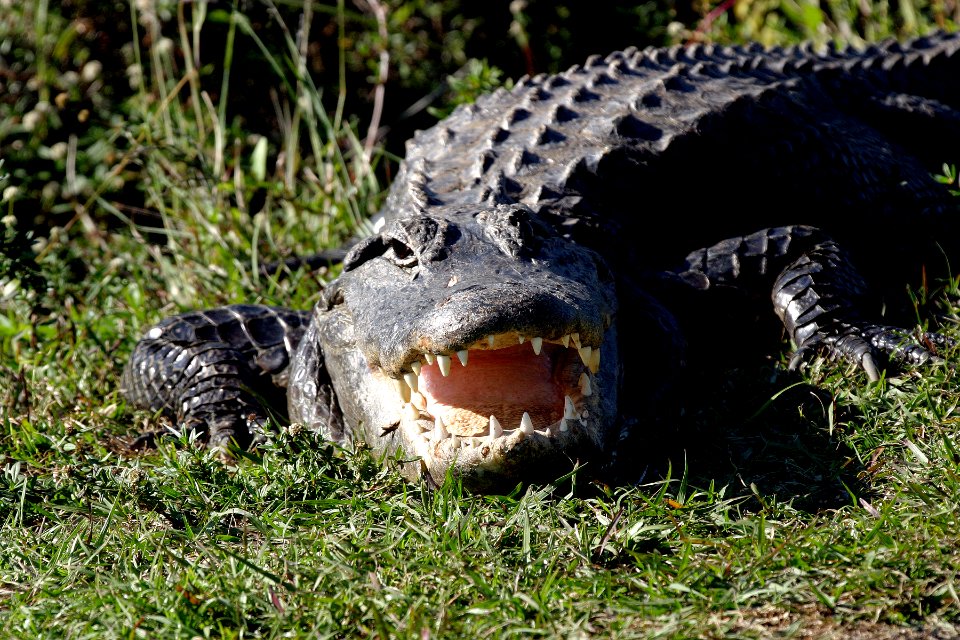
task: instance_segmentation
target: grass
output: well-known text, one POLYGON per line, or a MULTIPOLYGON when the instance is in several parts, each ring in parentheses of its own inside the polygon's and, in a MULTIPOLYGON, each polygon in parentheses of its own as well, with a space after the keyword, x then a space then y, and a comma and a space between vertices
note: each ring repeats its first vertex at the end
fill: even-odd
MULTIPOLYGON (((260 262, 340 242, 377 207, 388 158, 365 149, 361 130, 297 69, 304 40, 280 31, 281 50, 261 49, 273 69, 282 138, 270 139, 225 116, 209 89, 181 60, 211 20, 256 48, 261 36, 238 14, 203 13, 202 3, 188 3, 181 18, 172 12, 173 40, 156 31, 150 45, 129 50, 135 83, 130 95, 89 140, 81 134, 51 155, 58 127, 28 131, 8 112, 0 125, 7 177, 2 223, 4 260, 0 296, 0 637, 66 637, 639 637, 949 637, 960 624, 960 527, 957 520, 960 485, 956 372, 945 367, 912 372, 871 385, 840 367, 818 363, 799 380, 773 365, 732 372, 720 385, 707 386, 690 411, 690 444, 668 470, 636 487, 607 487, 579 479, 520 489, 508 496, 469 496, 449 479, 437 491, 402 481, 389 460, 382 465, 366 451, 346 452, 295 429, 282 430, 266 447, 230 463, 185 442, 163 445, 154 455, 130 456, 122 445, 155 418, 126 407, 117 390, 117 378, 136 338, 151 322, 179 310, 243 300, 308 307, 332 273, 296 273, 280 280, 259 275, 260 262), (19 139, 43 162, 33 183, 13 145, 19 139), (74 189, 44 194, 60 175, 74 174, 74 189), (122 183, 137 180, 142 201, 133 206, 122 183), (30 214, 39 203, 50 212, 45 229, 30 214)), ((42 58, 42 43, 69 29, 44 2, 22 8, 42 58)), ((721 38, 749 28, 723 17, 714 27, 721 38)), ((956 290, 939 297, 945 317, 957 319, 956 290)), ((769 17, 759 21, 784 38, 800 36, 769 17)), ((40 69, 90 61, 65 54, 40 69)), ((817 32, 840 24, 837 4, 817 32)), ((133 19, 148 29, 164 26, 133 10, 133 19)), ((85 99, 82 78, 65 104, 85 99)), ((57 78, 43 90, 54 105, 57 78)), ((113 108, 93 101, 94 113, 113 108)))

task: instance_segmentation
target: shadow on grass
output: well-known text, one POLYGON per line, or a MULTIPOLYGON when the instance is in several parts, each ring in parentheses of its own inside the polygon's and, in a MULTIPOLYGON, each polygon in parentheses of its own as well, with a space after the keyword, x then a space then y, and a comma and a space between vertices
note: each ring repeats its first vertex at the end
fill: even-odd
POLYGON ((843 431, 859 421, 857 409, 838 404, 829 392, 802 381, 799 376, 770 367, 697 375, 687 383, 699 390, 695 397, 684 397, 679 418, 672 424, 656 430, 642 447, 648 468, 646 481, 653 481, 685 469, 687 483, 694 487, 727 486, 727 497, 752 496, 744 508, 763 508, 768 500, 791 503, 796 509, 812 512, 849 505, 853 499, 870 494, 869 475, 856 453, 843 440, 843 431))

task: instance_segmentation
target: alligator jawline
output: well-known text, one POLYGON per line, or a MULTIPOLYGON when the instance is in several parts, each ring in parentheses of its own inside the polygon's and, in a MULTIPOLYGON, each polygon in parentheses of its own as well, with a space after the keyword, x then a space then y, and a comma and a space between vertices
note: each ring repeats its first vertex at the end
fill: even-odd
POLYGON ((401 406, 401 433, 412 453, 430 459, 462 455, 471 450, 482 458, 488 457, 492 451, 509 449, 526 439, 535 439, 551 447, 560 446, 585 427, 589 418, 589 399, 596 391, 595 375, 600 365, 600 348, 581 344, 577 333, 567 334, 555 339, 525 338, 515 331, 491 336, 451 355, 420 353, 400 379, 393 379, 398 392, 393 401, 401 406))

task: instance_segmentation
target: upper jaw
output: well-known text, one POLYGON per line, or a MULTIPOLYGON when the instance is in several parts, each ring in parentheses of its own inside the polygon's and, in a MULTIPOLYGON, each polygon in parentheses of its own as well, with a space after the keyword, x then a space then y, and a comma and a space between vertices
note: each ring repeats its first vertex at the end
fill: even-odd
MULTIPOLYGON (((592 348, 601 346, 616 309, 607 304, 614 296, 578 282, 548 282, 546 286, 531 286, 527 283, 507 280, 490 284, 469 284, 438 293, 434 291, 431 298, 417 309, 407 310, 404 304, 398 305, 393 315, 388 311, 358 326, 358 335, 363 336, 360 345, 369 360, 391 377, 401 380, 419 360, 428 365, 429 358, 440 358, 439 362, 457 364, 461 353, 478 350, 499 349, 528 342, 532 351, 534 344, 564 344, 564 348, 584 349, 587 359, 592 348), (403 318, 399 323, 392 318, 403 318)), ((402 291, 398 296, 430 295, 412 288, 402 291)))

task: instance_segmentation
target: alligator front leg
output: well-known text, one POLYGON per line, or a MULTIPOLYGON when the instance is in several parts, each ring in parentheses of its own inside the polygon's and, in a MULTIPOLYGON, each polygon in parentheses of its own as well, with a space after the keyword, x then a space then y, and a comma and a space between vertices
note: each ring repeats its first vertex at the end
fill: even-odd
POLYGON ((924 333, 917 342, 910 331, 874 322, 864 317, 862 309, 866 301, 866 284, 844 251, 821 230, 806 226, 790 226, 766 229, 747 236, 732 238, 688 255, 684 267, 675 274, 698 290, 716 286, 771 286, 774 309, 797 348, 790 362, 790 368, 796 368, 804 358, 818 351, 847 360, 862 368, 872 381, 880 378, 878 358, 915 364, 943 361, 936 351, 937 347, 951 344, 948 339, 936 333, 924 333))
POLYGON ((310 313, 260 305, 234 305, 167 318, 149 330, 136 347, 124 371, 120 390, 132 405, 162 412, 182 429, 196 432, 212 447, 224 447, 232 441, 241 446, 249 445, 256 430, 264 425, 270 412, 285 416, 287 373, 291 355, 298 344, 310 319, 310 313))
POLYGON ((774 281, 772 296, 775 311, 782 321, 797 348, 790 361, 790 368, 794 369, 807 357, 816 351, 822 351, 858 364, 872 382, 881 378, 876 356, 912 364, 944 361, 936 352, 938 347, 949 346, 949 340, 940 334, 929 332, 918 334, 901 328, 875 323, 861 317, 856 300, 864 295, 865 285, 843 251, 832 240, 818 244, 784 269, 774 281))

